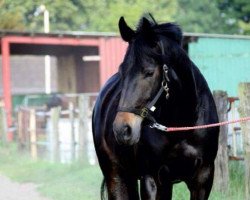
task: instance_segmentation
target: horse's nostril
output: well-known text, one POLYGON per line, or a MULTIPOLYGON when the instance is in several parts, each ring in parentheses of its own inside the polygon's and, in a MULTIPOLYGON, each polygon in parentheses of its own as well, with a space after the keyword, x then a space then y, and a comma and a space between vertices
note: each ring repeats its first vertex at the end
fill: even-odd
POLYGON ((123 129, 123 136, 125 140, 129 140, 131 137, 131 131, 132 133, 131 128, 131 127, 127 125, 125 125, 123 129))
POLYGON ((118 124, 114 124, 113 126, 113 130, 116 138, 118 142, 126 144, 127 143, 131 140, 132 136, 132 129, 128 124, 124 124, 119 126, 118 124))

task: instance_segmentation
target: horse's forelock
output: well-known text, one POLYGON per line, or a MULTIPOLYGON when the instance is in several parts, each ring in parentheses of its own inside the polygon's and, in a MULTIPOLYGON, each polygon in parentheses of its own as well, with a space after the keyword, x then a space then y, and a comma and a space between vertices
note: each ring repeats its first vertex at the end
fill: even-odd
POLYGON ((140 19, 138 24, 137 27, 136 32, 138 33, 146 31, 149 31, 150 28, 151 30, 153 26, 154 27, 156 24, 157 26, 157 23, 151 14, 146 14, 148 15, 145 15, 140 19))
POLYGON ((148 38, 154 39, 158 36, 156 35, 161 35, 166 37, 178 43, 179 44, 181 44, 183 36, 183 34, 181 29, 178 24, 172 23, 168 23, 158 24, 155 20, 151 14, 146 14, 148 15, 144 15, 139 21, 136 31, 137 35, 143 35, 148 38))

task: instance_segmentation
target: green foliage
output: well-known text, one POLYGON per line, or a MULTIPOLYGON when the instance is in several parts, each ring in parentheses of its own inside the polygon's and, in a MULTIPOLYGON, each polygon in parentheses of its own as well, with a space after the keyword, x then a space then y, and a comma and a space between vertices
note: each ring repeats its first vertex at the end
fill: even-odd
MULTIPOLYGON (((104 1, 102 0, 68 0, 64 1, 58 0, 43 0, 42 2, 48 10, 50 15, 50 25, 51 31, 55 31, 59 30, 64 31, 68 30, 75 31, 84 30, 91 31, 117 31, 117 23, 120 16, 124 16, 130 24, 134 25, 142 14, 146 12, 152 12, 158 20, 165 21, 173 20, 173 16, 176 10, 176 0, 171 0, 167 2, 163 0, 159 0, 156 4, 154 0, 142 1, 144 0, 119 0, 121 1, 109 0, 104 1)), ((0 15, 3 19, 0 23, 0 29, 24 30, 24 28, 35 31, 43 31, 43 14, 34 17, 35 10, 41 5, 41 2, 31 0, 27 0, 23 4, 20 0, 14 1, 10 0, 2 1, 0 15)))
POLYGON ((240 32, 246 34, 250 34, 250 5, 249 0, 217 0, 220 9, 223 14, 223 16, 229 24, 234 24, 238 25, 239 29, 240 32))
POLYGON ((118 32, 117 24, 120 17, 124 16, 129 25, 133 27, 136 26, 138 19, 145 13, 151 12, 156 20, 160 22, 174 21, 181 25, 185 32, 221 33, 234 34, 240 32, 246 34, 250 32, 250 7, 249 0, 218 0, 214 1, 206 0, 201 1, 195 0, 106 0, 67 0, 63 1, 59 0, 44 0, 40 1, 28 0, 24 1, 18 0, 0 0, 0 15, 1 19, 0 24, 0 29, 37 31, 43 32, 43 14, 36 16, 34 14, 37 8, 44 3, 50 14, 50 31, 95 31, 118 32))
POLYGON ((190 32, 213 33, 220 33, 231 34, 236 32, 236 27, 232 25, 227 25, 222 17, 217 5, 216 1, 204 0, 200 1, 194 0, 178 0, 179 5, 178 6, 179 9, 177 13, 176 18, 177 20, 186 32, 190 32))
POLYGON ((129 0, 111 1, 112 0, 104 2, 105 1, 100 1, 98 6, 99 10, 95 9, 88 9, 89 13, 88 16, 90 17, 88 27, 89 30, 100 31, 113 31, 117 32, 118 30, 117 24, 120 17, 124 16, 129 25, 135 26, 141 16, 145 13, 152 13, 155 18, 159 21, 172 21, 175 13, 177 4, 175 0, 171 0, 166 2, 165 0, 158 0, 157 3, 153 0, 145 0, 147 1, 139 0, 133 0, 127 1, 129 0), (93 10, 98 14, 98 16, 93 14, 93 10))
POLYGON ((23 18, 21 8, 15 5, 15 3, 11 3, 10 4, 11 0, 5 0, 7 1, 1 0, 0 1, 0 22, 0 29, 13 30, 23 30, 25 27, 23 22, 23 18))

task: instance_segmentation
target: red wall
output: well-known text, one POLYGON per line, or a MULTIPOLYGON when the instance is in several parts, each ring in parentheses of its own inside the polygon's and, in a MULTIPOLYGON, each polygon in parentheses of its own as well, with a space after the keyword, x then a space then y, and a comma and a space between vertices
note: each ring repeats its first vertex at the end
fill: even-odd
POLYGON ((118 71, 119 66, 123 60, 127 47, 127 43, 123 42, 121 38, 119 37, 102 37, 98 40, 100 40, 99 52, 100 58, 100 83, 101 87, 106 82, 108 78, 118 71))

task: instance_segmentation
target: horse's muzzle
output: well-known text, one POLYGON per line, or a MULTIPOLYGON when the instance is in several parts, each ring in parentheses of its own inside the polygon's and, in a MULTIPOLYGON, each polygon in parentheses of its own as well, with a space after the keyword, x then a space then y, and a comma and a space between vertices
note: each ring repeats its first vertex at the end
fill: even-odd
POLYGON ((128 145, 133 145, 139 142, 141 126, 142 119, 134 114, 132 113, 122 112, 118 112, 116 117, 113 123, 113 128, 114 134, 116 139, 119 144, 128 145))

